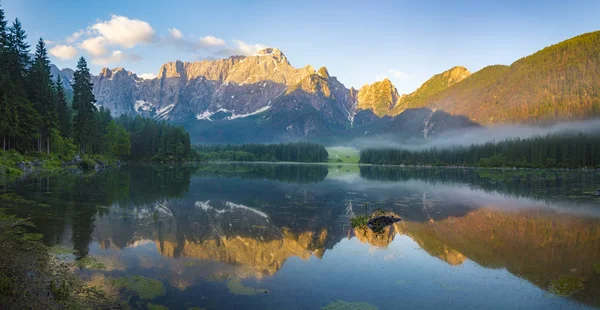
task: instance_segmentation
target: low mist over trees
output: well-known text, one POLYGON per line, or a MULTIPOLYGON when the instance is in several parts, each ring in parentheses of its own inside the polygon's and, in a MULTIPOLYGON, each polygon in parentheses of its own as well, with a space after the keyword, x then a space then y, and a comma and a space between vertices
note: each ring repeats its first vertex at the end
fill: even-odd
POLYGON ((596 134, 558 134, 534 137, 525 139, 512 139, 499 142, 491 142, 479 145, 473 145, 469 147, 460 147, 449 149, 438 149, 434 148, 420 151, 412 151, 397 149, 368 149, 361 151, 360 163, 394 165, 422 165, 500 167, 547 168, 600 168, 600 135, 596 134))

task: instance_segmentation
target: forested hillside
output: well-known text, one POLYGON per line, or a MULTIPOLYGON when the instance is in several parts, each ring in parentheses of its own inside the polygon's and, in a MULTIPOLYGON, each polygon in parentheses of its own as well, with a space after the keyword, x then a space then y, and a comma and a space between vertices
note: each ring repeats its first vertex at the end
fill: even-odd
POLYGON ((422 107, 439 108, 449 113, 463 115, 480 124, 489 124, 548 121, 560 119, 574 119, 587 118, 600 115, 600 41, 600 31, 584 34, 548 47, 521 59, 508 66, 495 65, 484 68, 445 90, 426 96, 419 96, 401 101, 399 111, 408 108, 422 107))

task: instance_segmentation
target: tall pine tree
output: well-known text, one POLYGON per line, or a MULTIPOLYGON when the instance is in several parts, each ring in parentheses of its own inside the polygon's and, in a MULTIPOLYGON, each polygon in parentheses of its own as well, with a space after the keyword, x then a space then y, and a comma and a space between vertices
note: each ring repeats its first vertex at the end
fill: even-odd
POLYGON ((85 59, 82 57, 78 60, 77 69, 74 74, 73 88, 74 92, 72 106, 76 113, 74 117, 73 124, 74 137, 76 142, 79 146, 81 152, 91 151, 91 146, 94 144, 92 140, 96 137, 96 117, 97 109, 94 104, 96 101, 92 92, 93 86, 91 82, 91 76, 85 59))
MULTIPOLYGON (((25 87, 26 84, 27 68, 31 67, 29 55, 29 46, 26 41, 27 37, 18 19, 16 19, 12 26, 6 31, 0 35, 4 44, 2 51, 2 71, 0 77, 0 120, 3 137, 3 148, 14 148, 24 151, 31 149, 31 142, 39 137, 38 133, 39 115, 27 97, 25 87)), ((0 25, 6 24, 3 20, 0 25)))
POLYGON ((55 104, 53 83, 51 76, 50 62, 44 42, 42 38, 40 38, 37 45, 33 64, 29 72, 28 94, 30 99, 41 118, 39 130, 39 135, 37 147, 39 152, 45 150, 49 155, 50 149, 51 133, 58 127, 57 112, 55 104))
POLYGON ((31 64, 31 60, 29 55, 30 51, 30 47, 26 40, 27 40, 27 36, 24 31, 20 22, 19 19, 15 19, 11 27, 9 27, 9 31, 7 39, 7 47, 8 51, 7 60, 9 62, 8 67, 8 73, 15 84, 19 87, 20 95, 24 95, 25 91, 23 88, 26 83, 27 70, 31 64))
POLYGON ((6 92, 9 86, 10 78, 7 73, 7 59, 6 44, 8 40, 7 23, 4 11, 0 6, 0 133, 2 136, 2 144, 3 150, 7 150, 7 138, 9 137, 10 125, 14 123, 13 117, 13 113, 11 113, 6 92))
POLYGON ((66 138, 71 137, 71 117, 69 109, 67 102, 65 90, 60 77, 58 77, 56 83, 56 96, 55 96, 59 130, 62 136, 66 138))

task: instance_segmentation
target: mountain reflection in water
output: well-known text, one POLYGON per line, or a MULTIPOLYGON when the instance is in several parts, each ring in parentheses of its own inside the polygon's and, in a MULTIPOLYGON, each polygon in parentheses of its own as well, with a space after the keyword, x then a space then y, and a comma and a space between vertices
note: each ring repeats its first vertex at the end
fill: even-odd
POLYGON ((234 308, 319 308, 337 299, 368 302, 381 308, 393 308, 398 305, 388 297, 410 289, 414 294, 401 297, 405 306, 438 307, 449 301, 469 307, 588 307, 600 306, 600 200, 589 193, 600 183, 599 173, 441 169, 412 169, 369 167, 347 170, 347 174, 328 175, 328 171, 343 168, 320 165, 295 165, 223 164, 194 167, 127 167, 88 177, 68 175, 22 180, 9 189, 29 200, 45 204, 51 207, 9 205, 9 210, 18 215, 31 217, 49 245, 61 244, 78 250, 77 257, 92 256, 106 266, 101 270, 83 270, 82 275, 88 279, 140 275, 162 281, 168 286, 167 295, 153 301, 175 308, 188 308, 192 306, 234 308), (350 227, 350 218, 378 209, 403 219, 379 232, 350 227), (560 291, 564 279, 582 284, 582 289, 560 291), (362 283, 360 290, 349 283, 362 283))

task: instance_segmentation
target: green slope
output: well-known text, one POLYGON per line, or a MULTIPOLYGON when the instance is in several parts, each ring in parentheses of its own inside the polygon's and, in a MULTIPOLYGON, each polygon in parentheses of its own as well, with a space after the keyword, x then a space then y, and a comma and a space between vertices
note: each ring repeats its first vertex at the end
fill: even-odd
POLYGON ((449 113, 464 115, 481 124, 550 121, 560 119, 574 119, 587 118, 600 115, 600 41, 600 31, 584 34, 548 47, 521 59, 508 66, 489 66, 444 90, 405 103, 401 108, 429 107, 440 108, 449 113))

